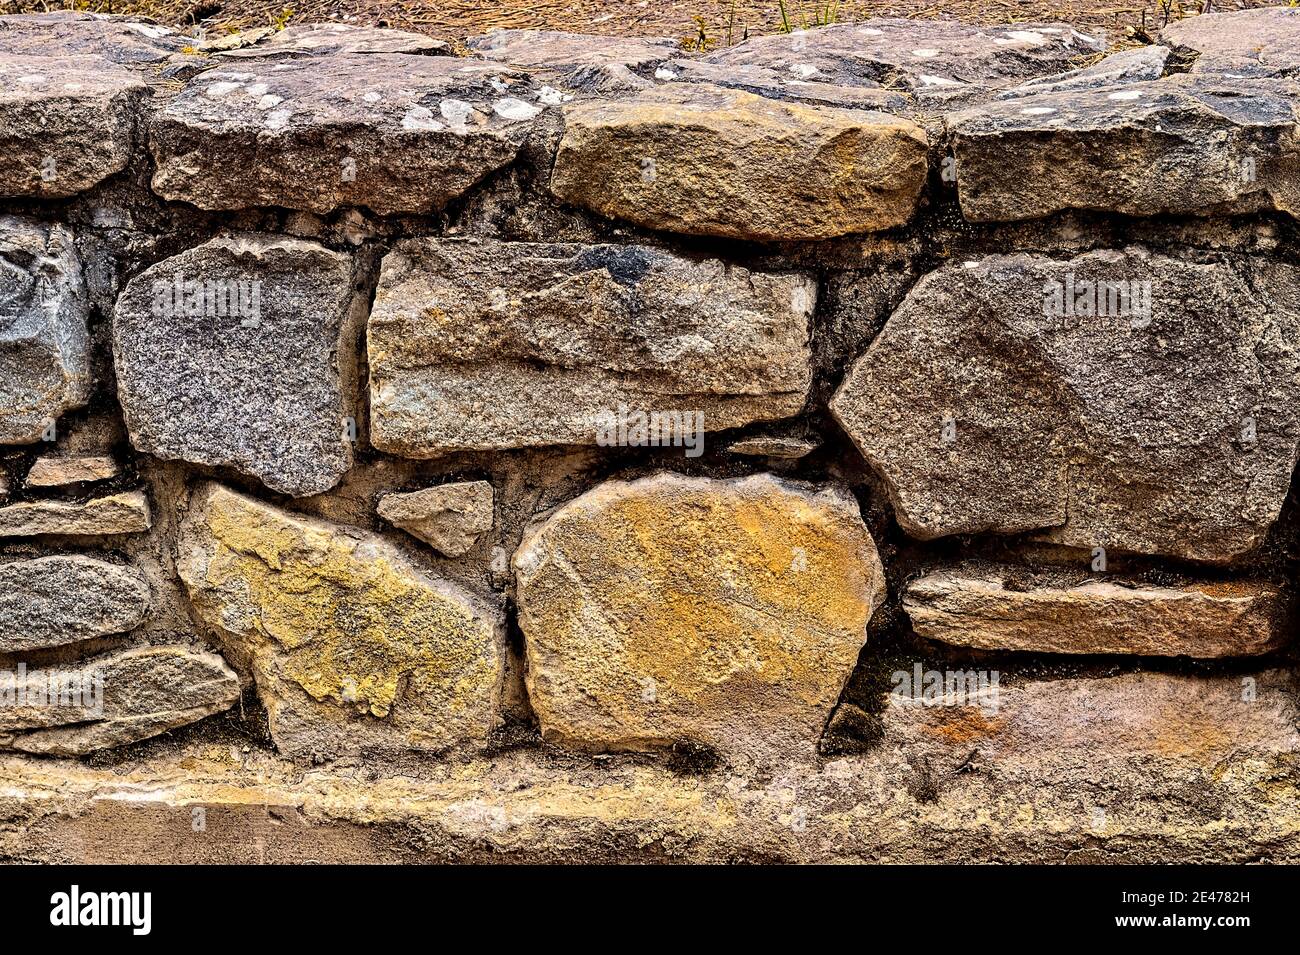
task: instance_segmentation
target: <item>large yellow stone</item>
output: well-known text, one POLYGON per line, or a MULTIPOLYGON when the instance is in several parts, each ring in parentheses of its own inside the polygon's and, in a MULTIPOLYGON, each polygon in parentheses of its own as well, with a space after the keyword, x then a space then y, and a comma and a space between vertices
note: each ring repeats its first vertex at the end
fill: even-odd
POLYGON ((234 662, 254 676, 277 749, 294 756, 351 754, 371 750, 438 750, 486 739, 497 719, 501 680, 502 630, 498 614, 463 589, 424 573, 386 541, 360 530, 303 518, 210 483, 196 492, 182 531, 178 571, 201 618, 221 636, 234 662))
POLYGON ((577 103, 565 109, 565 130, 554 165, 551 187, 557 197, 655 230, 756 240, 812 240, 899 227, 912 216, 927 174, 927 140, 924 130, 909 120, 880 112, 781 102, 745 92, 700 84, 671 84, 626 100, 577 103))
POLYGON ((529 694, 545 737, 575 747, 598 750, 651 750, 688 740, 752 762, 812 754, 824 724, 858 658, 869 617, 885 596, 883 573, 877 550, 852 496, 841 490, 817 490, 763 475, 728 481, 661 474, 631 482, 608 482, 570 502, 528 533, 514 558, 520 624, 526 637, 529 694))

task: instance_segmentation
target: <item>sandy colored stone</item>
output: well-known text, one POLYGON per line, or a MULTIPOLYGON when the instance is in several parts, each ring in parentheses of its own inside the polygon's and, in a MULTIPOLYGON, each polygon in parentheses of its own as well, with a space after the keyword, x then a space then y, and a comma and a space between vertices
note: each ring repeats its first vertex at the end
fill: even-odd
POLYGON ((912 215, 926 176, 927 135, 918 125, 890 114, 773 101, 750 93, 702 84, 672 84, 620 101, 574 103, 565 108, 565 128, 552 173, 551 190, 561 200, 655 230, 753 240, 809 240, 888 229, 905 223, 912 215))
POLYGON ((181 646, 145 646, 110 654, 71 668, 54 668, 48 671, 28 668, 21 678, 13 672, 0 675, 0 747, 47 755, 77 756, 142 740, 226 710, 239 699, 239 679, 218 655, 181 646), (47 702, 51 685, 60 690, 60 699, 54 703, 47 702), (63 698, 63 688, 73 687, 69 700, 63 698), (25 704, 18 694, 26 690, 25 704))
POLYGON ((1286 638, 1285 618, 1286 604, 1278 587, 1251 581, 1156 586, 1063 574, 1061 580, 1026 580, 1025 571, 1007 567, 985 566, 934 571, 907 584, 902 603, 917 635, 954 645, 981 649, 1076 654, 1132 654, 1210 658, 1257 655, 1276 649, 1286 638))
POLYGON ((28 471, 24 486, 32 488, 61 487, 74 484, 99 482, 116 477, 120 472, 120 467, 113 457, 106 455, 49 455, 37 459, 28 471))
POLYGON ((1006 221, 1036 218, 1071 208, 1137 215, 1181 214, 1208 215, 1220 211, 1281 210, 1300 215, 1300 190, 1294 185, 1300 157, 1293 92, 1275 83, 1184 74, 1150 82, 1120 83, 1085 89, 1071 88, 985 104, 946 117, 956 163, 956 182, 963 215, 971 221, 1006 221))
MULTIPOLYGON (((928 760, 948 789, 954 785, 946 772, 975 750, 978 767, 994 766, 1007 775, 1028 773, 1063 787, 1073 783, 1092 791, 1104 778, 1101 768, 1145 757, 1149 767, 1166 767, 1183 780, 1196 778, 1194 767, 1216 775, 1225 764, 1296 752, 1300 747, 1294 679, 1282 670, 1247 675, 1194 677, 1162 673, 1130 673, 1102 679, 1078 678, 999 685, 995 700, 989 696, 971 705, 935 705, 891 690, 884 715, 885 745, 911 750, 918 761, 928 760)), ((1166 789, 1174 777, 1157 777, 1166 789)))
POLYGON ((714 259, 693 260, 646 246, 475 242, 414 238, 401 242, 385 257, 367 329, 372 443, 382 451, 420 459, 459 449, 494 449, 559 444, 591 445, 619 437, 601 422, 624 421, 638 413, 670 415, 695 442, 701 413, 704 432, 797 414, 803 407, 811 378, 808 347, 809 321, 817 298, 814 279, 801 273, 753 271, 714 259))
POLYGON ((502 676, 503 627, 498 613, 459 587, 421 571, 388 542, 360 530, 295 515, 210 483, 196 490, 181 535, 177 568, 199 618, 220 636, 233 663, 250 671, 267 712, 276 748, 294 757, 354 755, 373 751, 444 750, 458 745, 482 743, 496 724, 502 676))
POLYGON ((723 481, 664 473, 630 482, 609 481, 565 505, 527 533, 514 557, 520 625, 526 642, 528 692, 545 738, 564 745, 600 751, 654 750, 687 740, 743 762, 809 758, 863 644, 867 621, 886 593, 878 551, 850 494, 838 489, 816 491, 766 475, 723 481))
POLYGON ((491 173, 513 162, 542 108, 528 79, 493 65, 452 57, 389 53, 364 53, 288 59, 250 59, 201 73, 150 119, 150 146, 157 165, 151 188, 163 198, 187 202, 207 210, 272 206, 326 214, 345 206, 365 207, 381 215, 435 213, 491 173))
POLYGON ((135 141, 136 114, 147 91, 144 81, 129 70, 93 56, 29 56, 0 53, 0 196, 66 197, 85 190, 127 167, 135 141))
POLYGON ((493 486, 486 480, 445 484, 413 492, 386 494, 380 500, 376 509, 381 518, 429 544, 445 556, 456 557, 463 555, 475 545, 482 534, 493 527, 494 511, 493 486))
POLYGON ((24 218, 0 216, 0 444, 29 444, 45 438, 47 427, 66 411, 85 405, 90 389, 89 303, 81 263, 71 233, 61 225, 46 225, 24 218))
POLYGON ((334 486, 352 465, 352 439, 345 422, 357 416, 351 405, 358 317, 355 321, 352 258, 313 242, 268 234, 223 235, 155 264, 135 277, 118 297, 113 320, 114 356, 120 402, 133 446, 159 458, 234 469, 279 492, 296 496, 320 493, 334 486))
POLYGON ((0 653, 15 653, 132 631, 146 619, 152 597, 146 578, 136 569, 78 555, 14 560, 0 565, 0 653))
POLYGON ((15 503, 0 508, 0 538, 52 535, 101 536, 142 533, 148 530, 152 523, 148 499, 142 491, 133 491, 77 502, 47 500, 15 503))
POLYGON ((734 441, 726 450, 734 454, 792 460, 804 457, 819 447, 818 442, 800 438, 784 436, 757 436, 734 441))
POLYGON ((1210 678, 1151 674, 1003 686, 998 713, 974 707, 876 706, 884 737, 866 752, 747 776, 730 768, 686 776, 647 756, 582 760, 546 747, 525 747, 442 766, 414 762, 316 767, 311 772, 254 746, 252 753, 188 733, 175 749, 104 766, 0 755, 0 854, 35 862, 220 862, 224 863, 605 862, 1045 863, 1300 862, 1295 680, 1283 670, 1210 678), (191 813, 206 809, 206 831, 192 831, 191 813), (1241 699, 1249 685, 1255 702, 1241 699))
POLYGON ((830 407, 864 455, 885 479, 902 529, 924 540, 951 534, 1042 532, 1055 541, 1087 550, 1102 547, 1219 563, 1232 561, 1259 545, 1280 512, 1290 486, 1300 435, 1300 278, 1292 267, 1260 260, 1186 261, 1134 249, 1058 259, 1032 255, 994 256, 943 267, 920 280, 844 380, 830 407), (1130 315, 1104 297, 1103 316, 1063 313, 1066 298, 1082 310, 1094 281, 1128 290, 1130 315))

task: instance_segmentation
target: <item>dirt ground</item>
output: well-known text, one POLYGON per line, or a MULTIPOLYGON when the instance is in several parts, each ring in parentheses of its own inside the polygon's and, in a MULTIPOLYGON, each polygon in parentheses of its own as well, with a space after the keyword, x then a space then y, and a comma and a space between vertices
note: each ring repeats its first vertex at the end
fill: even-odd
MULTIPOLYGON (((990 0, 693 0, 70 0, 0 0, 2 14, 70 8, 147 16, 170 25, 201 23, 208 31, 217 33, 274 23, 332 20, 389 26, 421 32, 452 41, 497 27, 552 29, 616 35, 670 36, 682 39, 688 46, 714 48, 742 41, 746 36, 881 16, 897 16, 921 19, 955 19, 978 23, 1041 21, 1064 21, 1078 26, 1103 27, 1116 39, 1130 27, 1152 30, 1166 20, 1204 11, 1204 0, 990 0)), ((1215 12, 1276 4, 1259 0, 1209 0, 1215 12)))

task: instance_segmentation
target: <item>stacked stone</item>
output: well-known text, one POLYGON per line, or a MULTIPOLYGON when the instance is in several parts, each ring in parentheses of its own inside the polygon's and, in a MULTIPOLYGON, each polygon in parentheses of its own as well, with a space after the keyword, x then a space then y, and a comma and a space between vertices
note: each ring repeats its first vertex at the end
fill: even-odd
MULTIPOLYGON (((567 753, 695 754, 705 771, 826 788, 824 754, 849 745, 866 776, 854 792, 963 799, 962 773, 983 765, 1005 799, 1028 778, 1066 794, 1095 776, 1117 791, 1158 764, 1183 786, 1231 766, 1243 819, 1264 810, 1245 793, 1300 753, 1293 673, 1279 662, 1292 630, 1285 510, 1300 444, 1300 275, 1293 264, 1300 14, 1283 7, 1174 23, 1154 46, 1106 54, 1106 40, 1057 24, 986 27, 889 19, 832 26, 688 57, 672 43, 508 30, 469 40, 467 57, 423 36, 335 25, 293 27, 198 45, 164 27, 90 13, 0 17, 0 663, 104 681, 99 704, 0 706, 0 749, 73 757, 155 736, 231 708, 246 690, 262 704, 274 751, 298 762, 480 755, 520 724, 567 753), (987 660, 1015 683, 944 707, 873 685, 885 658, 867 638, 890 628, 888 654, 987 660), (677 415, 674 446, 652 450, 608 424, 612 412, 677 415), (1030 677, 1064 656, 1106 659, 1110 676, 1030 677), (1181 675, 1161 660, 1266 660, 1212 676, 1181 675)), ((554 751, 531 749, 541 779, 554 751)), ((1296 853, 1300 818, 1281 825, 1296 853)))

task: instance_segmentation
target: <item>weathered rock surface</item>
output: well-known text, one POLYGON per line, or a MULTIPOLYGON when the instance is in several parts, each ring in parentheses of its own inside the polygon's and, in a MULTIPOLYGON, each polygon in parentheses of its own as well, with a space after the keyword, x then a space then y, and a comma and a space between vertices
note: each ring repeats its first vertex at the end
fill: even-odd
POLYGON ((251 60, 232 68, 203 72, 151 119, 150 146, 158 166, 151 183, 158 195, 212 210, 275 206, 326 214, 342 206, 364 206, 381 215, 436 212, 492 172, 513 161, 541 109, 530 81, 491 65, 450 57, 378 53, 314 57, 278 62, 251 60))
POLYGON ((997 95, 997 100, 1014 99, 1051 93, 1075 92, 1142 82, 1158 80, 1164 75, 1171 52, 1168 48, 1154 45, 1126 50, 1111 54, 1091 65, 1068 71, 1029 80, 1017 86, 1000 91, 997 95))
POLYGON ((492 485, 484 480, 446 484, 408 493, 385 494, 378 503, 377 512, 385 520, 429 544, 445 556, 456 557, 465 554, 476 544, 480 536, 494 525, 494 498, 492 485))
POLYGON ((424 573, 387 542, 365 532, 288 513, 214 484, 197 490, 181 535, 178 572, 201 619, 221 636, 232 662, 253 674, 277 749, 294 757, 351 755, 372 751, 437 750, 484 741, 496 723, 502 675, 503 628, 498 614, 458 587, 424 573))
POLYGON ((81 265, 71 234, 61 226, 46 226, 27 219, 0 216, 0 444, 31 443, 41 439, 48 425, 68 410, 85 405, 90 387, 88 316, 89 306, 81 265))
POLYGON ((148 88, 133 72, 93 56, 29 56, 0 54, 0 196, 33 196, 59 198, 77 194, 127 167, 135 139, 135 113, 148 88))
POLYGON ((0 706, 0 747, 48 755, 77 756, 142 740, 228 709, 240 698, 238 677, 218 655, 181 646, 145 646, 94 659, 75 668, 0 674, 0 699, 10 703, 0 706), (71 701, 49 702, 50 687, 73 690, 71 701))
POLYGON ((925 179, 927 140, 924 130, 910 121, 884 113, 779 102, 742 91, 701 84, 669 84, 625 100, 575 103, 565 107, 565 126, 552 174, 551 189, 559 199, 655 230, 755 240, 809 240, 893 228, 910 219, 925 179))
POLYGON ((14 503, 0 508, 0 538, 54 535, 98 536, 140 533, 148 530, 152 524, 148 500, 143 492, 134 491, 78 502, 67 502, 50 500, 14 503))
POLYGON ((385 258, 368 329, 372 443, 381 450, 412 457, 430 457, 450 450, 598 443, 603 416, 620 415, 621 410, 703 413, 703 428, 713 430, 795 414, 802 408, 810 380, 807 326, 817 297, 815 281, 801 274, 753 272, 714 260, 695 262, 647 247, 406 240, 385 258))
POLYGON ((1300 67, 1300 10, 1285 5, 1191 17, 1171 22, 1160 31, 1159 42, 1168 46, 1194 51, 1198 54, 1189 67, 1193 73, 1216 73, 1248 77, 1294 77, 1300 67))
POLYGON ((933 769, 944 775, 976 749, 980 767, 994 767, 1003 778, 1030 774, 1065 791, 1074 783, 1078 793, 1095 792, 1108 782, 1098 769, 1141 759, 1166 792, 1176 779, 1189 781, 1247 759, 1294 753, 1300 748, 1294 678, 1281 670, 1249 676, 1192 677, 1155 673, 1127 674, 1111 678, 1038 681, 998 687, 996 708, 979 705, 933 705, 893 692, 888 697, 883 745, 910 749, 919 761, 928 758, 933 769), (1169 777, 1155 771, 1154 767, 1171 768, 1169 777))
POLYGON ((311 242, 279 236, 245 234, 219 237, 150 267, 130 282, 118 299, 112 324, 119 397, 133 445, 160 458, 234 468, 285 494, 303 496, 329 490, 352 465, 352 446, 345 429, 353 374, 352 265, 350 258, 311 242))
POLYGON ((1067 209, 1112 211, 1131 215, 1192 214, 1277 208, 1300 216, 1300 192, 1294 182, 1300 159, 1294 102, 1285 90, 1256 82, 1184 75, 1156 81, 1060 91, 982 105, 947 117, 956 163, 956 180, 963 216, 973 221, 1003 221, 1036 218, 1067 209))
POLYGON ((62 487, 75 484, 100 482, 115 477, 120 473, 120 467, 114 458, 107 455, 49 455, 37 459, 28 471, 24 484, 29 488, 62 487))
POLYGON ((953 21, 934 21, 882 18, 856 23, 835 24, 811 30, 756 37, 709 55, 707 62, 728 67, 760 67, 812 83, 851 87, 861 86, 902 88, 914 94, 949 96, 1013 86, 1029 79, 1068 71, 1077 57, 1105 49, 1104 36, 1083 34, 1065 24, 1019 24, 997 27, 984 27, 953 21))
POLYGON ((170 28, 121 16, 67 10, 44 13, 0 16, 0 54, 52 56, 94 56, 119 64, 142 67, 161 62, 184 49, 187 39, 170 28))
POLYGON ((803 78, 804 71, 784 72, 766 67, 716 63, 700 59, 677 59, 656 70, 655 79, 691 83, 706 83, 714 86, 742 90, 768 98, 857 109, 903 112, 911 106, 910 98, 901 90, 867 83, 849 86, 803 78))
POLYGON ((135 569, 77 555, 18 560, 0 564, 0 653, 11 653, 77 642, 95 637, 129 632, 144 622, 151 603, 150 587, 143 575, 135 569))
POLYGON ((727 449, 730 453, 748 456, 756 456, 780 459, 800 459, 818 448, 820 443, 801 438, 782 436, 756 436, 735 441, 727 449))
POLYGON ((593 92, 609 92, 649 88, 654 85, 654 74, 666 61, 680 53, 680 45, 675 39, 661 38, 592 36, 555 31, 516 29, 501 29, 467 39, 466 44, 477 56, 541 74, 549 81, 565 88, 593 92))
POLYGON ((1184 262, 1136 250, 1091 253, 1064 261, 1029 255, 997 256, 943 268, 920 281, 850 373, 832 403, 832 411, 889 487, 902 528, 918 538, 981 532, 1014 533, 1050 527, 1050 538, 1077 548, 1107 547, 1214 562, 1227 562, 1257 546, 1275 519, 1288 492, 1300 437, 1300 378, 1295 343, 1300 340, 1300 279, 1291 267, 1263 261, 1184 262), (1087 314, 1092 283, 1102 283, 1101 315, 1087 314))
POLYGON ((631 482, 609 481, 565 505, 527 534, 514 557, 520 625, 526 640, 528 690, 545 739, 591 750, 650 750, 687 740, 733 757, 760 762, 809 756, 864 644, 866 623, 885 596, 883 573, 875 545, 850 494, 837 490, 815 491, 763 475, 725 482, 666 473, 631 482))
POLYGON ((435 55, 451 53, 450 46, 445 42, 426 35, 396 30, 329 22, 290 25, 254 39, 252 43, 216 51, 214 55, 224 58, 243 59, 249 58, 306 56, 317 57, 347 54, 370 54, 383 53, 435 55))
POLYGON ((1014 567, 984 566, 934 571, 908 584, 902 601, 917 635, 955 645, 982 649, 1074 654, 1135 654, 1213 658, 1262 654, 1277 648, 1286 639, 1285 604, 1279 589, 1269 584, 1249 582, 1190 583, 1174 586, 1156 586, 1118 582, 1072 574, 1040 581, 1014 567))

